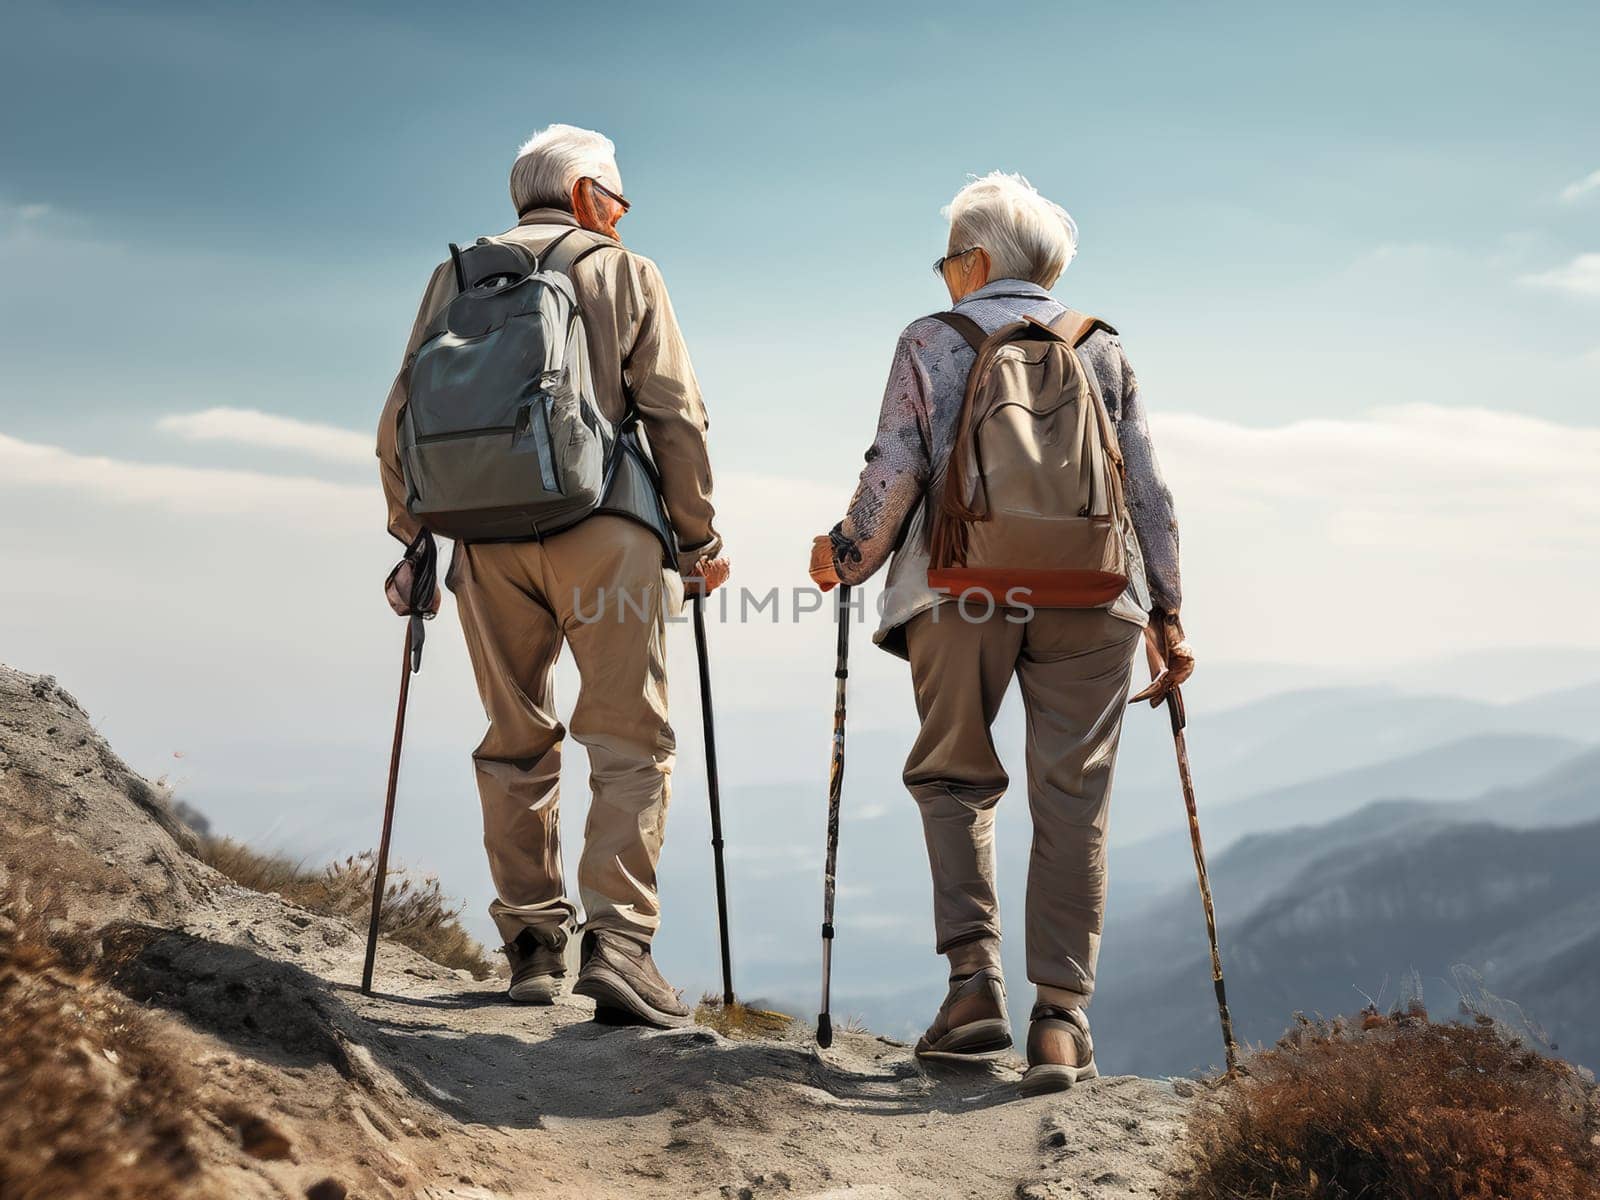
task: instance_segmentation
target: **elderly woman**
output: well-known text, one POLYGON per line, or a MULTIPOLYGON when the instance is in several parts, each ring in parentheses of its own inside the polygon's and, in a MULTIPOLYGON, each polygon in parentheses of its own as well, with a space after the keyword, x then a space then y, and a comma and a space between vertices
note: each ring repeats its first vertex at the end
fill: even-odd
MULTIPOLYGON (((879 645, 909 660, 921 728, 902 775, 922 814, 933 879, 937 949, 951 964, 948 995, 916 1051, 940 1057, 989 1054, 1012 1045, 1002 976, 994 856, 994 809, 1008 782, 989 732, 1013 675, 1020 684, 1027 716, 1027 781, 1034 826, 1025 915, 1027 973, 1038 992, 1031 1015, 1024 1091, 1056 1091, 1097 1073, 1085 1010, 1093 992, 1106 892, 1106 829, 1114 762, 1136 647, 1143 633, 1175 684, 1190 676, 1194 661, 1181 629, 1177 530, 1171 497, 1158 468, 1136 379, 1114 331, 1102 325, 1077 347, 1081 362, 1097 379, 1126 464, 1125 497, 1135 536, 1128 540, 1128 588, 1109 607, 971 611, 929 587, 928 515, 937 509, 975 350, 957 329, 967 323, 928 316, 907 326, 897 345, 872 446, 846 516, 813 550, 812 575, 820 585, 863 582, 889 562, 879 645)), ((934 264, 958 313, 989 333, 1027 317, 1050 324, 1068 312, 1049 292, 1076 251, 1077 229, 1065 210, 1045 199, 1021 176, 995 173, 964 186, 950 206, 948 252, 934 264)))

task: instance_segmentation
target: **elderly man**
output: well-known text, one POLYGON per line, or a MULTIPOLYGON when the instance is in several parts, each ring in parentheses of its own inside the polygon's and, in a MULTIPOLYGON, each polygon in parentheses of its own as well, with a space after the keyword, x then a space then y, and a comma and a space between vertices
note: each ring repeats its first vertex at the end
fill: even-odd
MULTIPOLYGON (((713 521, 706 410, 657 265, 622 246, 615 227, 628 210, 611 142, 599 133, 553 124, 523 145, 510 170, 510 191, 518 224, 493 240, 522 247, 571 280, 586 333, 594 399, 607 421, 619 424, 631 407, 654 455, 662 501, 682 553, 664 570, 663 540, 645 522, 601 512, 543 540, 458 542, 445 583, 454 593, 489 727, 474 756, 490 870, 498 897, 489 906, 511 964, 510 998, 549 1004, 560 990, 577 910, 564 885, 557 818, 563 728, 555 712, 553 670, 563 643, 570 645, 582 680, 570 727, 589 755, 593 795, 577 875, 586 920, 576 992, 595 999, 597 1012, 662 1026, 683 1025, 690 1014, 654 965, 649 946, 661 920, 655 881, 676 747, 668 718, 664 651, 666 614, 682 602, 682 575, 709 589, 725 581, 729 571, 713 521), (605 596, 627 598, 612 618, 605 596)), ((420 525, 408 510, 397 428, 408 401, 409 367, 436 313, 458 293, 453 264, 447 261, 434 270, 379 427, 378 452, 392 535, 410 542, 420 525)), ((411 582, 404 564, 388 594, 397 612, 406 613, 411 582)))
POLYGON ((1143 631, 1177 683, 1188 677, 1194 664, 1179 622, 1178 538, 1171 497, 1156 463, 1138 385, 1114 331, 1101 325, 1076 347, 1079 359, 1097 380, 1126 464, 1125 501, 1135 536, 1127 538, 1127 590, 1105 608, 973 609, 929 587, 928 514, 938 510, 977 339, 1018 321, 1058 322, 1068 311, 1048 292, 1076 251, 1077 229, 1068 215, 1018 176, 996 173, 963 187, 950 206, 948 250, 934 265, 953 302, 953 313, 917 320, 903 332, 896 349, 873 444, 846 517, 813 548, 812 575, 822 585, 863 582, 890 560, 879 644, 909 660, 921 729, 904 770, 904 781, 921 809, 933 878, 937 950, 950 960, 949 994, 916 1050, 930 1056, 984 1055, 1011 1045, 1001 968, 993 847, 994 809, 1008 782, 989 731, 1013 675, 1020 684, 1027 715, 1027 779, 1034 831, 1027 890, 1026 962, 1038 995, 1031 1014, 1025 1092, 1057 1090, 1096 1073, 1085 1010, 1093 992, 1106 889, 1106 829, 1113 768, 1135 649, 1143 631))

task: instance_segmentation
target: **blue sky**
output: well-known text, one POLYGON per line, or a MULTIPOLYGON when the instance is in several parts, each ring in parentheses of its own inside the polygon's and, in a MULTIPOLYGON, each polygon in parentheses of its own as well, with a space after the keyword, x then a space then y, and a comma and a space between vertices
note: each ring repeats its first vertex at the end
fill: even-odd
MULTIPOLYGON (((556 119, 602 129, 615 139, 631 211, 623 238, 661 263, 707 395, 722 519, 739 581, 757 590, 800 582, 809 537, 837 520, 871 434, 895 334, 946 299, 927 266, 945 246, 940 210, 969 173, 1018 169, 1077 217, 1083 243, 1057 293, 1123 330, 1183 521, 1187 624, 1200 652, 1196 710, 1330 678, 1432 684, 1493 698, 1600 674, 1600 626, 1568 615, 1600 587, 1600 326, 1600 10, 1593 5, 973 4, 605 4, 591 21, 570 5, 11 3, 0 50, 0 414, 0 661, 61 676, 138 768, 171 779, 236 831, 315 854, 361 848, 385 748, 399 633, 377 595, 391 561, 368 443, 426 276, 446 246, 510 224, 504 179, 517 144, 556 119)), ((717 628, 717 693, 727 713, 760 716, 725 752, 745 779, 820 777, 832 685, 828 628, 817 621, 717 628)), ((401 850, 481 887, 466 751, 482 728, 458 633, 447 611, 420 687, 408 779, 440 798, 431 824, 402 829, 401 850)), ((898 746, 912 714, 903 670, 860 642, 851 721, 898 746)), ((674 704, 693 792, 693 663, 686 632, 673 637, 674 704)))
POLYGON ((1061 291, 1121 326, 1152 398, 1260 424, 1349 404, 1348 385, 1303 363, 1338 344, 1441 403, 1486 402, 1570 420, 1584 413, 1595 307, 1513 281, 1588 251, 1600 205, 1561 204, 1559 191, 1600 162, 1595 72, 1600 20, 1592 6, 1374 6, 1018 4, 993 23, 958 5, 608 5, 604 22, 581 22, 560 6, 36 4, 9 4, 0 91, 8 112, 0 202, 47 208, 42 234, 90 240, 100 252, 75 261, 145 296, 84 339, 82 281, 50 270, 48 253, 22 259, 34 286, 7 289, 3 342, 11 376, 1 410, 10 430, 52 433, 92 410, 105 438, 139 446, 138 416, 212 395, 364 429, 386 383, 419 283, 445 243, 505 227, 505 163, 522 136, 553 118, 596 126, 614 136, 635 210, 623 227, 629 241, 662 262, 704 374, 721 444, 742 457, 833 455, 861 440, 855 414, 872 405, 893 332, 942 299, 926 264, 943 246, 938 210, 968 172, 1018 168, 1076 214, 1085 241, 1061 291), (1458 361, 1484 346, 1492 367, 1458 361))

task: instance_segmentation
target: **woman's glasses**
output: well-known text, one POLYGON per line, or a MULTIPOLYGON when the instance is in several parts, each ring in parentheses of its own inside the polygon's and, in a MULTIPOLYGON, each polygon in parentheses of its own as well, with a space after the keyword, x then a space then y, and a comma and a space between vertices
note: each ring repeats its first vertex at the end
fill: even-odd
POLYGON ((949 253, 934 260, 933 267, 934 273, 942 279, 944 275, 944 269, 947 263, 972 253, 981 247, 974 246, 958 251, 949 253))

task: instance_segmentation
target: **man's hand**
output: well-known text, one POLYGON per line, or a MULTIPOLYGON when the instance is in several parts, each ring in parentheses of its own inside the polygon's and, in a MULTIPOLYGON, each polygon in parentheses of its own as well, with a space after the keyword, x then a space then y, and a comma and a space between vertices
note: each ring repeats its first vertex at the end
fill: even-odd
POLYGON ((1184 634, 1178 615, 1155 612, 1145 630, 1147 654, 1155 674, 1150 684, 1129 699, 1130 705, 1146 699, 1155 708, 1162 703, 1171 689, 1185 683, 1194 673, 1196 662, 1194 653, 1184 634))
MULTIPOLYGON (((385 583, 385 596, 395 613, 402 616, 410 616, 412 611, 410 601, 414 577, 413 565, 410 559, 406 557, 390 574, 385 583)), ((436 585, 430 604, 423 611, 429 615, 437 614, 443 597, 436 585)))
POLYGON ((810 559, 809 574, 814 583, 825 593, 842 583, 836 571, 831 538, 827 535, 820 535, 813 539, 810 559))
POLYGON ((685 581, 691 591, 699 591, 708 594, 726 583, 731 573, 731 564, 727 557, 721 556, 713 559, 699 558, 685 581))

